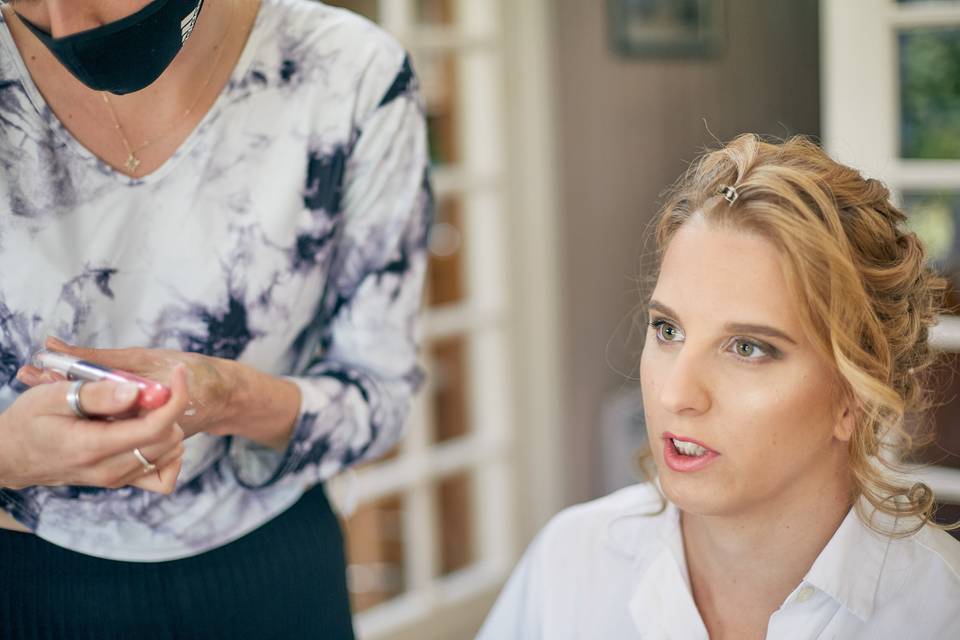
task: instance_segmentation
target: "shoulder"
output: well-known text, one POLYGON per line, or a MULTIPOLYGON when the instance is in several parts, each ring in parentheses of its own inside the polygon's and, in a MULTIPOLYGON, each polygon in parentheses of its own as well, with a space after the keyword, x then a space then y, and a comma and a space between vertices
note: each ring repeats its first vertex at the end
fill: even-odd
POLYGON ((955 616, 956 603, 960 601, 960 543, 942 530, 927 525, 917 532, 905 538, 892 539, 884 562, 883 577, 877 589, 877 608, 902 620, 922 620, 925 628, 958 630, 958 622, 955 616))
POLYGON ((532 543, 505 587, 478 638, 496 640, 507 637, 584 637, 586 630, 598 637, 610 637, 599 628, 629 628, 628 611, 625 601, 634 581, 631 549, 657 547, 645 543, 659 534, 659 526, 667 516, 659 512, 662 505, 658 492, 651 485, 635 485, 593 501, 567 508, 552 518, 532 543))
MULTIPOLYGON (((268 22, 275 34, 281 38, 293 40, 303 45, 326 43, 332 46, 348 47, 352 50, 361 49, 382 50, 397 53, 403 50, 396 39, 375 23, 362 16, 342 8, 331 6, 315 0, 262 0, 260 21, 268 22)), ((291 47, 296 43, 290 42, 291 47)))
POLYGON ((918 559, 927 570, 937 575, 944 588, 949 588, 960 597, 960 542, 944 531, 927 525, 913 537, 913 542, 917 550, 918 559))
POLYGON ((377 96, 366 99, 374 105, 388 89, 407 64, 406 52, 394 37, 373 22, 352 12, 311 0, 263 0, 257 22, 261 40, 258 48, 261 58, 278 58, 281 65, 290 73, 304 72, 331 86, 351 87, 361 91, 367 86, 377 96))
POLYGON ((664 505, 662 497, 654 486, 645 483, 630 486, 595 500, 570 507, 560 512, 549 521, 538 537, 538 544, 543 554, 554 555, 558 552, 569 558, 572 548, 580 553, 590 551, 597 553, 613 552, 630 555, 643 547, 643 540, 656 536, 666 517, 662 509, 664 505))

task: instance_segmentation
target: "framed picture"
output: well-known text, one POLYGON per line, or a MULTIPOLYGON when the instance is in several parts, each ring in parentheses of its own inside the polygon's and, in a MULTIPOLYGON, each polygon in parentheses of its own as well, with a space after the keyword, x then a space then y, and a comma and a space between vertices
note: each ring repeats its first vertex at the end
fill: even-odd
POLYGON ((608 0, 608 20, 611 49, 623 57, 710 57, 718 54, 722 49, 724 37, 724 11, 723 0, 608 0))

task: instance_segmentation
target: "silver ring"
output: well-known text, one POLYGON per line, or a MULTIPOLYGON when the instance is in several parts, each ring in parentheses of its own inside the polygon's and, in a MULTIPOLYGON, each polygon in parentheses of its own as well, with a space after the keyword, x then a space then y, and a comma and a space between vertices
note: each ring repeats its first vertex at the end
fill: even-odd
POLYGON ((70 384, 66 396, 66 401, 68 406, 77 417, 81 419, 89 419, 90 415, 83 410, 80 400, 80 391, 82 387, 87 381, 82 380, 76 380, 70 384))
POLYGON ((149 461, 142 453, 139 448, 135 448, 132 452, 135 457, 136 457, 143 467, 143 470, 145 474, 153 471, 157 468, 155 464, 149 461))

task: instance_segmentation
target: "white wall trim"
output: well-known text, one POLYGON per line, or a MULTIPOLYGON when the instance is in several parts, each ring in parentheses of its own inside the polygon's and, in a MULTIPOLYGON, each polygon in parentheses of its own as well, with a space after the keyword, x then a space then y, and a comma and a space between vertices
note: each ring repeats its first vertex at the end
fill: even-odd
POLYGON ((560 410, 565 376, 562 370, 564 346, 561 327, 560 240, 553 56, 554 50, 554 4, 548 0, 501 0, 505 39, 505 59, 507 70, 508 130, 512 133, 507 176, 510 211, 508 234, 513 244, 510 253, 514 277, 512 294, 514 379, 520 385, 514 393, 518 451, 517 508, 515 517, 520 524, 516 549, 521 550, 545 522, 565 504, 562 464, 566 457, 565 445, 566 427, 560 410))

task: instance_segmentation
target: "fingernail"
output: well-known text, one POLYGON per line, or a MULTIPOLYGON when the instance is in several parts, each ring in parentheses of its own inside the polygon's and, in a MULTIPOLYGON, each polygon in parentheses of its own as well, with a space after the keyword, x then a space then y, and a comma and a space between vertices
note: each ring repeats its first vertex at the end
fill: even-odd
POLYGON ((139 388, 134 383, 122 383, 115 386, 114 396, 117 401, 123 403, 129 402, 135 398, 139 391, 139 388))

